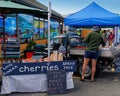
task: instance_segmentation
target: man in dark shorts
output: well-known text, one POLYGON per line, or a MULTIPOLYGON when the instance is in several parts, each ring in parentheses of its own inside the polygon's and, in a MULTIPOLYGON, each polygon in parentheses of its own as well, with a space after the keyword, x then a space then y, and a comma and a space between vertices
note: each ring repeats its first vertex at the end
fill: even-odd
POLYGON ((91 78, 91 82, 95 81, 94 80, 94 76, 96 71, 96 67, 97 59, 99 55, 99 47, 102 43, 102 46, 105 46, 105 43, 102 37, 99 33, 100 29, 98 26, 93 26, 92 30, 93 31, 89 33, 83 41, 84 42, 87 44, 86 47, 86 49, 84 57, 84 63, 82 69, 82 76, 80 80, 83 81, 84 81, 84 77, 86 69, 87 66, 91 58, 92 64, 91 62, 92 66, 91 78))

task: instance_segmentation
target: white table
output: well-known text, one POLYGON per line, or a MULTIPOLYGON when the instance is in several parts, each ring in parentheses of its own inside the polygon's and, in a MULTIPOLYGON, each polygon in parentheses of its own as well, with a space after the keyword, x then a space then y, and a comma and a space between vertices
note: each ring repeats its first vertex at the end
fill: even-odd
MULTIPOLYGON (((34 75, 19 75, 7 76, 3 76, 2 79, 2 83, 1 94, 9 94, 13 92, 46 92, 47 90, 47 75, 45 74, 36 74, 34 75)), ((73 77, 72 79, 73 72, 68 72, 70 73, 66 73, 67 85, 67 89, 69 89, 74 88, 73 77)))

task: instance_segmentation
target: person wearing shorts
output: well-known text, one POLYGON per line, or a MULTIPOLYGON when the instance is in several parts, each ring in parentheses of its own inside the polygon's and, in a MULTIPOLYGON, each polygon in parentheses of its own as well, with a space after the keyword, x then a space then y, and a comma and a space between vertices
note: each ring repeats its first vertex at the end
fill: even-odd
POLYGON ((99 47, 102 43, 102 46, 105 46, 105 43, 102 37, 99 33, 100 31, 100 27, 98 26, 93 26, 92 31, 93 32, 88 33, 88 34, 84 40, 82 41, 86 43, 86 50, 84 56, 84 62, 82 68, 82 77, 79 79, 82 81, 84 81, 85 72, 88 64, 89 64, 90 59, 91 61, 92 68, 91 77, 91 82, 95 81, 94 80, 94 76, 96 71, 96 66, 97 60, 99 56, 99 47))

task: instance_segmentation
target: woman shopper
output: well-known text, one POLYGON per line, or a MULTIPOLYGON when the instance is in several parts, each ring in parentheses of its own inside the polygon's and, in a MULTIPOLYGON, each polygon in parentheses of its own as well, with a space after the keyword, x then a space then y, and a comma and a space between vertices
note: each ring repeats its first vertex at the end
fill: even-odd
POLYGON ((94 76, 96 71, 96 67, 97 59, 99 55, 99 45, 105 46, 105 43, 102 37, 99 33, 100 32, 100 28, 97 26, 93 26, 92 31, 92 33, 91 31, 83 41, 84 42, 88 45, 86 45, 86 50, 84 56, 84 63, 82 69, 82 77, 80 79, 81 81, 85 81, 84 77, 85 75, 86 68, 91 58, 92 71, 91 74, 91 82, 95 81, 94 80, 94 76))
POLYGON ((109 42, 110 47, 111 46, 114 38, 114 35, 111 31, 108 38, 109 42))

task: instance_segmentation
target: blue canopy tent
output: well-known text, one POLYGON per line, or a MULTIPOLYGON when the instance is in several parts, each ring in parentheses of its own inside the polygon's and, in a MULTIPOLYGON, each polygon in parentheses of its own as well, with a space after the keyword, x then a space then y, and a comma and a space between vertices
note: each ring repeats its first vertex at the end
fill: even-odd
POLYGON ((95 25, 102 26, 116 26, 120 25, 120 16, 109 11, 103 8, 94 2, 91 3, 91 4, 79 11, 69 16, 64 19, 64 22, 66 26, 81 27, 90 27, 95 25))

